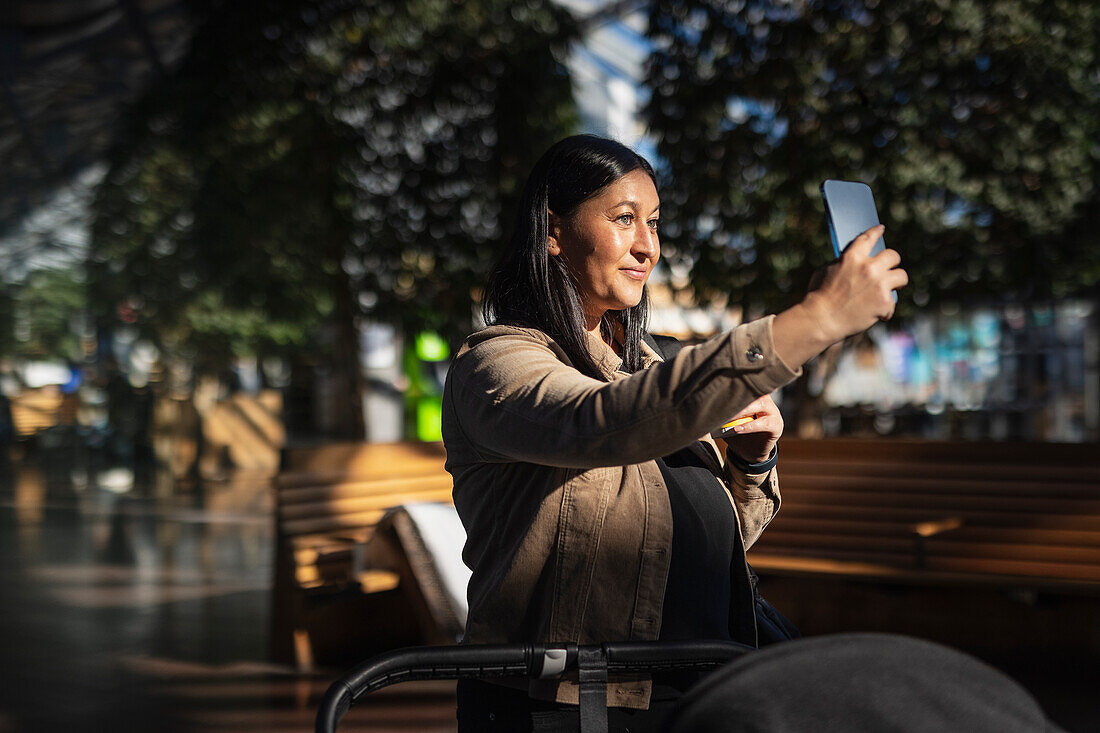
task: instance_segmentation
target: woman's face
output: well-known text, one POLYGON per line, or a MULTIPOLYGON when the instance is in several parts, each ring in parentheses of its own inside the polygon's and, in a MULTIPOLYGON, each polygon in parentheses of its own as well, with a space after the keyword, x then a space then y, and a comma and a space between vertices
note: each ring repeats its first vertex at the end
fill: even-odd
POLYGON ((561 258, 575 275, 580 291, 589 329, 595 328, 606 311, 627 309, 640 303, 644 286, 660 255, 660 247, 657 229, 659 199, 653 182, 644 170, 638 169, 623 176, 583 203, 567 218, 559 218, 551 212, 549 254, 561 258))

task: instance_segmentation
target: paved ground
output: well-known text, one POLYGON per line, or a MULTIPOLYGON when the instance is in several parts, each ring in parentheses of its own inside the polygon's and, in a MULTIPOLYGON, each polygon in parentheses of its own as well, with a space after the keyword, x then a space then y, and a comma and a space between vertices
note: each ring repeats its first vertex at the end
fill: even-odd
MULTIPOLYGON (((246 476, 189 487, 142 482, 129 491, 100 488, 47 459, 4 466, 0 479, 0 671, 0 731, 311 731, 316 704, 331 677, 304 678, 267 661, 273 533, 271 492, 265 480, 246 476)), ((454 731, 453 683, 402 685, 372 697, 364 708, 352 711, 341 731, 454 731)))

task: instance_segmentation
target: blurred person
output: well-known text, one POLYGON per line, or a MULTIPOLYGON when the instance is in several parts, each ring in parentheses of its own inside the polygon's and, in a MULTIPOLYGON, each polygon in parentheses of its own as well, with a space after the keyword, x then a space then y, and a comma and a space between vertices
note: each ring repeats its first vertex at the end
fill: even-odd
MULTIPOLYGON (((646 333, 646 283, 660 255, 656 178, 650 163, 618 142, 583 134, 559 141, 537 162, 526 184, 513 237, 489 278, 484 307, 488 327, 469 336, 454 359, 444 388, 442 429, 456 507, 468 534, 463 558, 472 571, 465 643, 571 642, 581 644, 629 640, 726 639, 754 645, 797 636, 797 631, 757 595, 745 554, 778 510, 777 446, 784 422, 769 394, 800 375, 801 365, 830 345, 893 315, 892 291, 908 283, 896 251, 867 256, 883 228, 863 232, 801 303, 690 347, 665 350, 646 333), (710 434, 733 417, 755 417, 732 431, 722 451, 710 434)), ((576 730, 578 687, 575 680, 502 683, 460 681, 458 703, 459 731, 576 730)), ((650 679, 611 679, 606 691, 611 730, 659 730, 675 699, 695 680, 670 674, 650 679)))
POLYGON ((132 465, 135 453, 135 443, 138 436, 140 409, 138 397, 126 373, 112 355, 105 360, 105 371, 104 388, 107 399, 108 421, 111 436, 110 445, 110 462, 128 466, 132 465))

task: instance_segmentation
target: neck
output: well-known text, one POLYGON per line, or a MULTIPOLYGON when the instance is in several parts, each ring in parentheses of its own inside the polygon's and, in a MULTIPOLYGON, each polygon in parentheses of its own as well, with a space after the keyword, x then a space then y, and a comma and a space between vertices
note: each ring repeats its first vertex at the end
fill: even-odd
POLYGON ((606 311, 597 314, 586 312, 585 315, 585 328, 588 332, 596 335, 600 335, 600 331, 601 323, 606 312, 606 311))
POLYGON ((621 343, 624 336, 623 330, 620 324, 616 321, 611 321, 611 333, 606 339, 601 331, 601 323, 606 311, 598 315, 586 314, 585 327, 588 332, 600 338, 611 347, 616 354, 621 355, 622 351, 621 343))

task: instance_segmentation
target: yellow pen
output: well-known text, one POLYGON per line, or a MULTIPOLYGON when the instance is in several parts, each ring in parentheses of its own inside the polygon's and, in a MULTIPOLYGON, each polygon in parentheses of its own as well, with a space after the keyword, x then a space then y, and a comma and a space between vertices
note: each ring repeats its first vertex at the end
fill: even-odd
POLYGON ((722 428, 724 430, 741 425, 742 425, 757 419, 757 416, 755 415, 741 417, 731 421, 723 425, 722 428))

